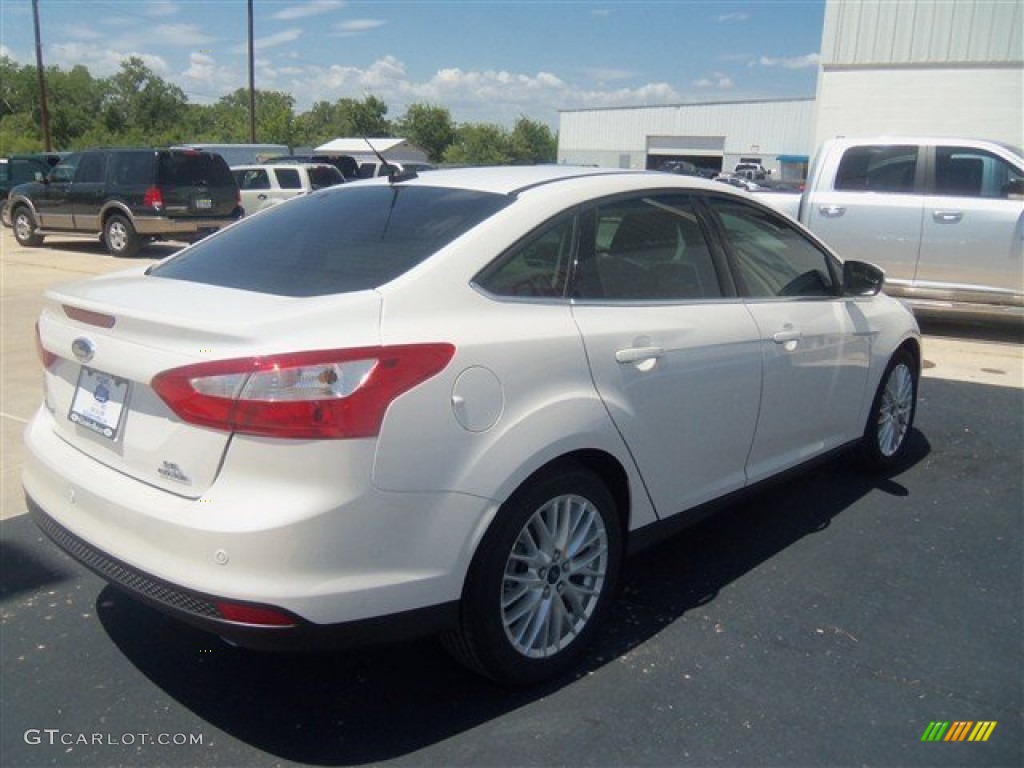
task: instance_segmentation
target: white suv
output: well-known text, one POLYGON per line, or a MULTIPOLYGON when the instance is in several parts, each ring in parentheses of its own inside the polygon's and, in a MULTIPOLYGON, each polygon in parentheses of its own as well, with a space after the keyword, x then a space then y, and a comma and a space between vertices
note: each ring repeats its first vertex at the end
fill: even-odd
POLYGON ((269 164, 233 166, 231 169, 240 190, 242 203, 247 216, 289 199, 323 188, 343 183, 344 179, 340 171, 334 166, 327 164, 269 164))

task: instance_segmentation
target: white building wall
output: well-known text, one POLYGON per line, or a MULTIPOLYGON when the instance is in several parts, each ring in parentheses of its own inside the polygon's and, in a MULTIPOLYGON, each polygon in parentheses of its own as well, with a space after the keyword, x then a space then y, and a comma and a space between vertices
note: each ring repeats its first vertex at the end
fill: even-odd
POLYGON ((789 100, 691 104, 667 106, 564 111, 560 113, 558 163, 615 167, 646 168, 648 154, 660 155, 683 154, 687 151, 722 158, 723 166, 730 168, 742 156, 762 156, 766 166, 777 166, 777 155, 809 154, 812 148, 814 101, 810 99, 789 100))
POLYGON ((1018 145, 1024 144, 1024 1, 1010 0, 826 0, 814 135, 815 146, 834 135, 899 134, 957 135, 999 140, 1018 145))
POLYGON ((838 135, 849 136, 887 134, 950 135, 991 139, 1024 147, 1024 71, 1019 67, 979 67, 975 68, 950 68, 863 69, 826 71, 820 75, 814 145, 819 147, 823 140, 838 135))

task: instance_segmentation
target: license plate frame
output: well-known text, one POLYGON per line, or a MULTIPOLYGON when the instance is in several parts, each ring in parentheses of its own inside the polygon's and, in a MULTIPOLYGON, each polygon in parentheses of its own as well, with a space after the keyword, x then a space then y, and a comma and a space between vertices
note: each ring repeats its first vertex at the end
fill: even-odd
POLYGON ((68 416, 70 421, 112 441, 116 441, 120 437, 130 390, 130 382, 122 378, 83 366, 80 370, 68 416))
POLYGON ((213 210, 213 202, 212 198, 206 197, 200 198, 193 198, 193 207, 197 210, 213 210))

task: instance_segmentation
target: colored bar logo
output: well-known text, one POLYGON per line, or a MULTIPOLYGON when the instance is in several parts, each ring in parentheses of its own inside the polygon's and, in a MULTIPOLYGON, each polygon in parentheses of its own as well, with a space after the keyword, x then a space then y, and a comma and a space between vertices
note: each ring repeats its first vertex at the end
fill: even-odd
POLYGON ((921 738, 922 742, 934 742, 938 741, 955 742, 971 741, 976 742, 988 741, 998 721, 933 721, 926 728, 921 738))

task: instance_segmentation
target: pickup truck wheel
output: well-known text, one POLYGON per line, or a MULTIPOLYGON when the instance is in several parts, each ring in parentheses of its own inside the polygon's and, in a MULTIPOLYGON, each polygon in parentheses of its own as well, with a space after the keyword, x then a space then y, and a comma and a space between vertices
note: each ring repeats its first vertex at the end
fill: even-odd
POLYGON ((36 247, 42 244, 44 238, 37 233, 36 225, 33 217, 29 210, 23 207, 19 207, 14 212, 12 216, 12 228, 16 239, 19 244, 24 247, 36 247))
POLYGON ((869 469, 882 470, 893 467, 904 458, 908 447, 908 440, 915 416, 919 375, 913 355, 902 349, 894 354, 883 375, 874 399, 861 444, 862 457, 869 469))
POLYGON ((130 221, 123 216, 116 214, 109 217, 104 226, 104 239, 108 252, 115 257, 132 257, 140 250, 142 242, 130 221))
POLYGON ((533 684, 570 670, 579 660, 608 610, 621 562, 622 538, 616 503, 601 479, 584 467, 566 463, 528 481, 502 506, 479 546, 464 587, 459 628, 441 638, 446 648, 466 666, 505 685, 533 684))

